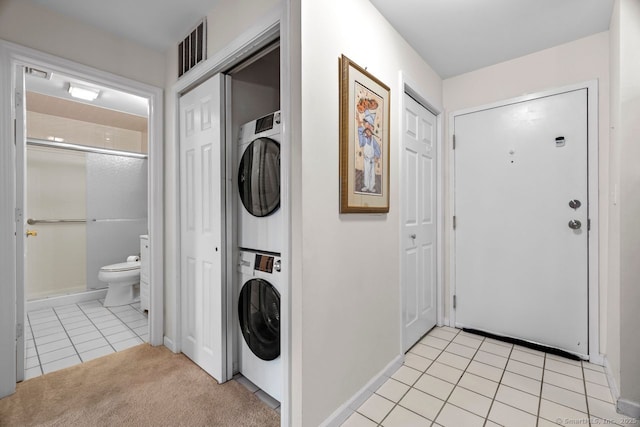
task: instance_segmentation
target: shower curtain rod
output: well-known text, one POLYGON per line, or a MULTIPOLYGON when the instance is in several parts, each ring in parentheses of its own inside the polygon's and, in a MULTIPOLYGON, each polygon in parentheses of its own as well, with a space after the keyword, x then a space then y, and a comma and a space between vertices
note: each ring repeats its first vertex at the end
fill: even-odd
POLYGON ((127 157, 145 159, 149 158, 147 154, 116 150, 93 147, 83 145, 52 141, 34 138, 28 138, 26 141, 28 145, 40 146, 86 152, 127 157))

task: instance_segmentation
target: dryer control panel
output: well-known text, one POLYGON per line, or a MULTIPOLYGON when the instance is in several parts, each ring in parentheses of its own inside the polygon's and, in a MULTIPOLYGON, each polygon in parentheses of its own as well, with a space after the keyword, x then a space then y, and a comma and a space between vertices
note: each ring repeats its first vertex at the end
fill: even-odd
POLYGON ((258 271, 269 273, 273 273, 274 261, 274 257, 268 255, 256 254, 255 259, 254 269, 258 271))

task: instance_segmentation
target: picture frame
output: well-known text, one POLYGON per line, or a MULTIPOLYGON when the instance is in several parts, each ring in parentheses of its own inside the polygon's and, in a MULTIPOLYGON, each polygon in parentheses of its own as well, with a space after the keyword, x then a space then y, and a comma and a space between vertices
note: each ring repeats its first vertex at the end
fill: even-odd
POLYGON ((339 58, 340 140, 340 165, 339 169, 340 195, 340 213, 389 213, 390 117, 390 88, 344 55, 339 58))

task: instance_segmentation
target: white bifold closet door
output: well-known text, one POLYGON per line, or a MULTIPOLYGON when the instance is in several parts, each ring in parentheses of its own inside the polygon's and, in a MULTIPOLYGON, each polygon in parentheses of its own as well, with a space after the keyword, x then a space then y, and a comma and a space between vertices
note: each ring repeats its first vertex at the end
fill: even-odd
POLYGON ((456 325, 522 339, 558 348, 581 355, 588 355, 588 168, 587 89, 581 89, 456 116, 454 124, 455 132, 455 261, 456 325))
POLYGON ((180 209, 181 237, 180 241, 181 295, 181 346, 182 352, 220 382, 226 381, 226 338, 226 330, 223 281, 223 243, 224 217, 223 212, 224 188, 223 181, 224 137, 223 78, 218 74, 180 97, 180 209))

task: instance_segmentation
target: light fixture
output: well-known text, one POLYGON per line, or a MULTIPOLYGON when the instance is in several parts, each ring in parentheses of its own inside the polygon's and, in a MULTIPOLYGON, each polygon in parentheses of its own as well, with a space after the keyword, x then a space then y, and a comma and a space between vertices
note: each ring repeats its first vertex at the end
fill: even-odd
POLYGON ((72 97, 88 101, 94 101, 100 94, 100 90, 98 89, 82 86, 76 85, 78 84, 69 83, 69 87, 68 92, 72 97))

